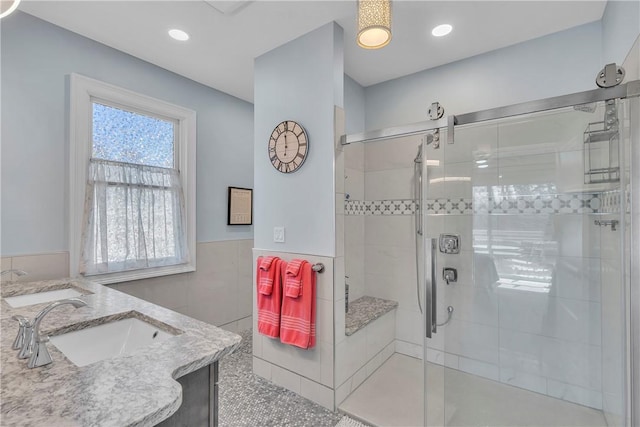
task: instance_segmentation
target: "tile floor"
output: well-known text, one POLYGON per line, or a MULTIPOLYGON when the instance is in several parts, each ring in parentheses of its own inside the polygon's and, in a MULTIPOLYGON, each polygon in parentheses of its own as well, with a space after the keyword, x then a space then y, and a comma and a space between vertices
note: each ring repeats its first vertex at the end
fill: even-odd
POLYGON ((222 359, 220 363, 219 394, 219 427, 265 427, 276 426, 299 427, 334 427, 343 418, 344 414, 334 413, 296 394, 252 374, 252 347, 251 330, 238 333, 243 337, 240 348, 230 355, 222 359))
MULTIPOLYGON (((447 426, 607 426, 604 417, 600 411, 503 384, 430 363, 428 371, 428 398, 431 403, 428 418, 428 425, 442 425, 445 418, 447 426)), ((396 353, 341 404, 339 409, 352 417, 375 426, 414 426, 423 425, 423 388, 422 361, 396 353)))

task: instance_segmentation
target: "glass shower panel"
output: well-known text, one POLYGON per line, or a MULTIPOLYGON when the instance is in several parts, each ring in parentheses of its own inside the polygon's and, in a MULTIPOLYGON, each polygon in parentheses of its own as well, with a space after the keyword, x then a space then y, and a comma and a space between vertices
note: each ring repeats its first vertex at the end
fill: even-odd
POLYGON ((620 425, 615 416, 624 407, 623 390, 624 291, 619 181, 586 183, 589 165, 585 163, 585 148, 589 148, 590 161, 611 157, 611 147, 585 147, 585 131, 604 118, 608 106, 603 102, 578 109, 568 108, 455 128, 455 144, 442 144, 438 150, 430 146, 426 150, 428 174, 426 193, 426 229, 429 237, 451 234, 460 236, 460 254, 437 253, 437 322, 445 322, 449 305, 453 308, 451 320, 426 341, 427 378, 442 376, 442 382, 427 383, 427 402, 443 388, 444 405, 433 399, 433 417, 426 413, 430 425, 620 425), (446 269, 456 269, 458 280, 447 283, 443 277, 446 269))

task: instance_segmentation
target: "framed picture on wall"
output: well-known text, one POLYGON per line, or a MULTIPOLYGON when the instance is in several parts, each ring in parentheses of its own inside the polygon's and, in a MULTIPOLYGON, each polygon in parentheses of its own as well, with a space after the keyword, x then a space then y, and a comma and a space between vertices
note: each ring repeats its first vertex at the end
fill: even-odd
POLYGON ((228 225, 252 225, 252 189, 235 187, 228 187, 228 225))

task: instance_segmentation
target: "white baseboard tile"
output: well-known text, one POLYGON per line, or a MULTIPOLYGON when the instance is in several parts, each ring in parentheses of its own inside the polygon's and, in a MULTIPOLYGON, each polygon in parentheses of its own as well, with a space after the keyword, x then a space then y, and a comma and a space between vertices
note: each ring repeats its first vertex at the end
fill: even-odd
POLYGON ((405 341, 399 340, 395 340, 395 352, 419 359, 423 359, 423 349, 421 345, 419 345, 405 341))
POLYGON ((270 363, 263 360, 259 358, 254 356, 253 359, 253 373, 256 375, 268 380, 271 380, 272 377, 271 370, 272 365, 270 363))
POLYGON ((301 378, 300 394, 304 397, 334 412, 334 391, 330 388, 324 386, 320 384, 305 378, 301 378))

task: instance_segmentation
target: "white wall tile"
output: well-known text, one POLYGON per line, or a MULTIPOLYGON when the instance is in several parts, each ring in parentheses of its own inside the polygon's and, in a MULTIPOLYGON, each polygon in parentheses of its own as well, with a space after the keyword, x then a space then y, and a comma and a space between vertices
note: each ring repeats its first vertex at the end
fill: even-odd
POLYGON ((399 340, 397 339, 394 344, 395 352, 419 359, 423 359, 423 349, 422 345, 417 344, 410 342, 399 340))
POLYGON ((332 301, 316 298, 316 339, 322 341, 327 344, 333 345, 333 322, 334 314, 333 312, 334 302, 332 301))
POLYGON ((446 327, 445 345, 445 349, 449 352, 469 358, 494 364, 499 364, 499 349, 502 344, 499 340, 499 329, 494 327, 467 322, 460 320, 452 319, 446 327))
POLYGON ((382 364, 384 361, 382 355, 382 351, 376 355, 372 358, 366 363, 365 368, 366 376, 368 377, 374 373, 382 364))
POLYGON ((444 365, 445 361, 445 353, 442 351, 431 348, 427 348, 426 353, 427 361, 434 364, 440 365, 444 365))
POLYGON ((342 384, 348 378, 354 375, 367 361, 366 352, 361 350, 366 348, 366 334, 361 330, 354 334, 345 338, 343 341, 336 344, 335 357, 335 374, 336 378, 335 383, 342 384))
POLYGON ((499 369, 497 365, 478 360, 465 357, 459 357, 458 362, 458 369, 462 371, 476 375, 496 381, 499 381, 499 369))
POLYGON ((577 257, 560 257, 556 259, 553 280, 553 284, 549 294, 559 297, 599 302, 601 289, 600 266, 600 262, 589 258, 577 257))
POLYGON ((346 168, 344 174, 344 192, 349 195, 349 200, 365 200, 365 176, 363 171, 349 168, 346 168))
POLYGON ((354 390, 358 388, 367 378, 367 373, 366 368, 367 367, 363 366, 361 368, 357 370, 355 374, 352 377, 352 390, 354 390))
POLYGON ((335 302, 334 312, 335 326, 334 328, 335 332, 335 341, 336 345, 346 339, 345 330, 346 315, 345 310, 345 299, 340 299, 335 302))
POLYGON ((11 263, 13 269, 18 269, 26 271, 28 275, 17 277, 13 275, 14 280, 21 282, 55 279, 65 278, 69 276, 69 252, 59 252, 57 253, 37 254, 33 255, 17 256, 13 257, 11 263))
POLYGON ((383 364, 389 357, 391 357, 395 352, 395 341, 396 343, 395 339, 394 341, 390 343, 382 350, 381 355, 381 360, 383 364))
POLYGON ((545 293, 524 292, 506 289, 500 292, 500 323, 506 328, 534 334, 558 338, 567 341, 572 341, 599 346, 601 342, 600 304, 595 302, 553 297, 545 293))
POLYGON ((333 390, 329 388, 305 378, 301 378, 300 394, 304 397, 332 411, 334 410, 334 394, 333 390))
POLYGON ((444 365, 447 367, 454 369, 459 369, 459 357, 456 355, 449 353, 445 353, 444 358, 444 365))
POLYGON ((421 137, 420 135, 408 136, 410 137, 396 138, 389 140, 379 141, 367 143, 365 147, 365 170, 368 171, 413 167, 413 161, 416 156, 421 137))
POLYGON ((356 143, 354 144, 350 144, 344 147, 345 156, 345 167, 361 171, 364 171, 364 156, 365 144, 356 143))
POLYGON ((274 383, 294 392, 300 394, 301 392, 301 376, 297 375, 297 374, 282 368, 276 365, 271 365, 271 379, 274 383))
POLYGON ((271 380, 272 376, 271 375, 272 370, 271 369, 272 365, 270 363, 263 360, 255 356, 252 358, 253 362, 253 373, 259 376, 268 380, 271 380))
POLYGON ((373 171, 367 171, 364 178, 365 186, 365 200, 371 201, 380 200, 413 199, 414 183, 414 172, 413 165, 409 168, 373 171))
POLYGON ((423 337, 422 316, 419 311, 410 310, 406 310, 399 307, 396 311, 396 324, 395 339, 415 344, 422 347, 423 337))
POLYGON ((335 243, 336 241, 335 254, 336 257, 343 257, 345 249, 344 243, 345 229, 345 214, 336 214, 335 219, 335 224, 336 236, 335 243))
MULTIPOLYGON (((446 305, 450 305, 454 307, 453 318, 476 323, 497 327, 499 326, 499 302, 498 293, 491 288, 467 283, 460 283, 447 286, 439 295, 439 299, 446 305)), ((445 312, 441 310, 441 315, 444 316, 445 312)), ((462 276, 464 279, 464 272, 462 276)))
POLYGON ((469 125, 455 129, 455 141, 453 145, 447 145, 443 150, 447 164, 463 162, 472 162, 479 159, 493 159, 497 157, 497 148, 498 126, 482 123, 475 125, 469 125))
POLYGON ((334 388, 334 355, 333 346, 323 346, 319 349, 320 353, 320 383, 328 387, 334 388))
POLYGON ((335 172, 334 170, 335 178, 335 193, 345 193, 346 189, 345 184, 345 162, 346 160, 344 151, 337 150, 335 154, 335 172))
POLYGON ((336 389, 335 394, 335 398, 336 406, 338 406, 350 395, 351 391, 351 377, 347 380, 336 389))
POLYGON ((411 248, 415 246, 413 216, 402 216, 398 215, 390 216, 381 216, 365 216, 365 245, 399 246, 411 248))
POLYGON ((510 368, 500 368, 500 381, 507 384, 533 391, 543 394, 547 394, 547 378, 526 373, 510 368))
POLYGON ((591 390, 573 385, 559 382, 549 378, 547 381, 547 394, 557 398, 597 409, 602 409, 602 395, 599 391, 591 390))
POLYGON ((366 336, 366 353, 367 359, 371 359, 385 348, 390 343, 395 339, 395 310, 392 310, 369 324, 364 329, 366 336))
POLYGON ((248 316, 246 317, 238 320, 238 331, 242 331, 253 328, 252 327, 253 321, 252 316, 248 316))

